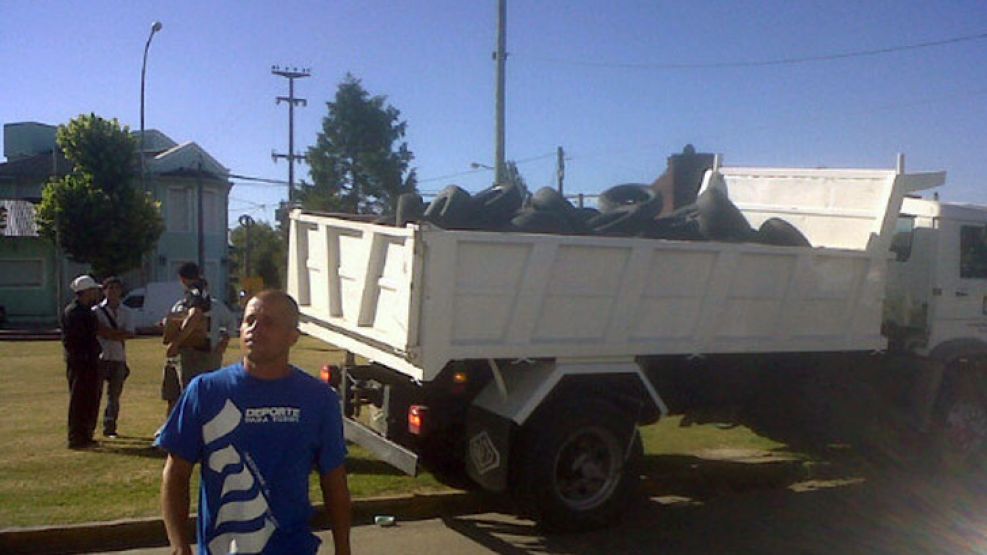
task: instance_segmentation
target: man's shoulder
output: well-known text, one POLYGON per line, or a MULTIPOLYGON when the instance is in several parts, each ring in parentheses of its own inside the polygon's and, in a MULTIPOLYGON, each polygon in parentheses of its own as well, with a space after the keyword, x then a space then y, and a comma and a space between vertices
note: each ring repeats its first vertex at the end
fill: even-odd
POLYGON ((230 365, 225 366, 213 371, 200 374, 197 379, 201 378, 202 381, 215 383, 222 382, 227 382, 243 374, 242 365, 238 362, 230 365))
POLYGON ((242 382, 242 372, 239 364, 233 364, 216 370, 202 373, 191 380, 188 390, 190 394, 199 395, 208 394, 211 392, 227 392, 242 382))
POLYGON ((78 302, 72 302, 66 307, 65 312, 66 315, 72 317, 91 317, 95 318, 95 314, 90 307, 78 302))

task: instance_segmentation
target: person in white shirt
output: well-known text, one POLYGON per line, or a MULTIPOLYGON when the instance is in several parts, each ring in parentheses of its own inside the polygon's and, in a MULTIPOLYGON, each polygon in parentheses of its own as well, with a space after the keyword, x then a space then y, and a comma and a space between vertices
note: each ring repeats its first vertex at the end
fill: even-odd
POLYGON ((103 435, 108 438, 116 438, 121 396, 124 383, 130 372, 126 360, 125 341, 135 336, 134 319, 129 308, 121 304, 123 289, 122 281, 116 277, 109 277, 103 281, 102 288, 105 299, 93 308, 98 322, 97 338, 102 348, 99 363, 100 391, 106 382, 107 401, 103 419, 103 435))

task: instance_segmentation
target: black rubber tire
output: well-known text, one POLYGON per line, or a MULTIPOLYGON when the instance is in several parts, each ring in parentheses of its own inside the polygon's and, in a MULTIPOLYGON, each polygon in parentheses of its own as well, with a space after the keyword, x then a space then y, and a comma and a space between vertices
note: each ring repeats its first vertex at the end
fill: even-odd
POLYGON ((639 236, 646 238, 687 241, 706 241, 705 237, 701 232, 696 218, 687 214, 673 214, 665 217, 650 221, 643 226, 639 236))
POLYGON ((426 220, 446 229, 460 229, 468 226, 472 218, 471 198, 468 192, 455 185, 449 185, 438 194, 424 211, 423 215, 426 220))
POLYGON ((641 203, 622 206, 608 212, 604 212, 588 221, 587 223, 597 234, 623 236, 640 234, 661 211, 663 199, 659 196, 654 196, 641 203))
POLYGON ((725 192, 718 187, 708 187, 699 197, 696 203, 698 211, 698 220, 701 233, 710 241, 742 242, 752 240, 753 231, 746 219, 738 208, 730 200, 725 192))
POLYGON ((519 212, 511 221, 512 229, 520 232, 535 233, 558 234, 571 234, 576 232, 570 220, 565 214, 555 211, 548 211, 530 209, 519 212))
POLYGON ((395 225, 399 227, 403 227, 410 222, 418 222, 424 217, 425 205, 421 196, 416 193, 404 193, 398 197, 396 205, 395 225))
POLYGON ((954 364, 947 367, 933 416, 932 428, 934 440, 935 463, 939 470, 952 473, 973 470, 987 466, 987 400, 987 376, 983 370, 978 370, 970 365, 954 364))
POLYGON ((573 404, 553 403, 541 408, 523 428, 516 452, 514 493, 523 510, 545 529, 563 531, 579 531, 607 526, 618 520, 638 486, 642 450, 634 421, 611 405, 601 401, 581 400, 573 404))
POLYGON ((758 229, 753 238, 753 242, 769 245, 782 246, 811 247, 811 244, 805 236, 795 227, 783 219, 773 217, 764 221, 758 229))
POLYGON ((475 218, 475 224, 478 228, 487 229, 498 229, 508 223, 520 209, 524 201, 521 189, 513 185, 500 185, 486 189, 475 194, 471 200, 471 208, 475 218))
POLYGON ((596 216, 598 216, 602 213, 597 209, 592 207, 574 207, 574 214, 579 221, 586 222, 596 216))
POLYGON ((556 189, 549 187, 543 187, 534 193, 531 199, 531 205, 535 210, 544 211, 554 211, 566 214, 571 214, 577 209, 560 193, 556 189))
POLYGON ((644 203, 656 196, 654 191, 649 185, 638 183, 626 183, 613 186, 601 193, 597 200, 597 204, 601 212, 606 213, 631 205, 636 205, 644 203))

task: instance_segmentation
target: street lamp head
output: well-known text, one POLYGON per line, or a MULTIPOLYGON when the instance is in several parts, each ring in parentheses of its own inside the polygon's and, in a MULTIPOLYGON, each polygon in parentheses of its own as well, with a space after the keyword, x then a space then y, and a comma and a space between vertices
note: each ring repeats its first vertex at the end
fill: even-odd
POLYGON ((155 33, 161 30, 163 26, 161 22, 160 21, 156 21, 152 23, 151 29, 152 33, 155 33))

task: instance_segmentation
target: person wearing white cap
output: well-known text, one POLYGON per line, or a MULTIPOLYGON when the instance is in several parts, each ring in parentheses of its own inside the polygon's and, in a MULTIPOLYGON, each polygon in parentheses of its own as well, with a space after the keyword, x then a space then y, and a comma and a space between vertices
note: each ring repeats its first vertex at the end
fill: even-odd
POLYGON ((101 298, 100 285, 90 275, 80 275, 69 284, 76 297, 64 310, 61 321, 61 329, 70 395, 68 413, 68 448, 73 449, 85 449, 96 445, 93 436, 98 419, 100 399, 100 387, 98 364, 101 348, 97 339, 98 321, 91 309, 101 298))

